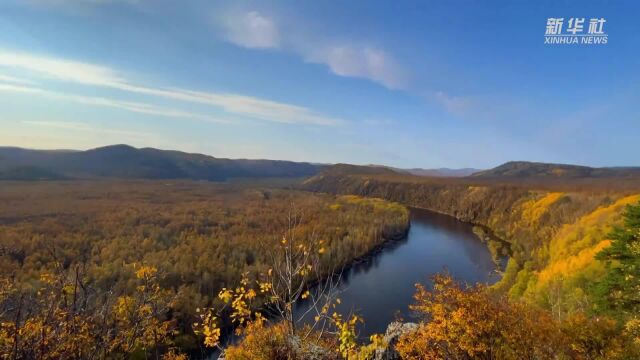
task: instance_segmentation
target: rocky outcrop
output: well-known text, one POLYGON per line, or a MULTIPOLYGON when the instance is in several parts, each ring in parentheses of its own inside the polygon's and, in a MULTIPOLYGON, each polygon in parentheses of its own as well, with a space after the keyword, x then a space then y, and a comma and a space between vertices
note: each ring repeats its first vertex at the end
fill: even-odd
POLYGON ((395 346, 401 336, 407 334, 416 330, 418 326, 416 323, 405 323, 396 321, 389 324, 385 333, 384 338, 386 344, 386 348, 381 348, 376 350, 374 358, 376 360, 399 360, 400 358, 399 353, 395 350, 395 346))
POLYGON ((288 339, 288 345, 289 349, 293 352, 295 360, 296 359, 323 360, 338 360, 338 358, 334 352, 330 350, 317 345, 313 344, 306 343, 297 336, 295 336, 288 339))

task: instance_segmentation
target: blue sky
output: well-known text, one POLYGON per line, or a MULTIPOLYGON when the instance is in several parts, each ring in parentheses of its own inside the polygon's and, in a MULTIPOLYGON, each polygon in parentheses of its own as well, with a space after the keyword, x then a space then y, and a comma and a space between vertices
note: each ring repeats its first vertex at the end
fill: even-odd
POLYGON ((288 159, 296 161, 370 163, 407 167, 491 167, 512 159, 605 166, 639 165, 640 141, 640 31, 637 26, 638 1, 274 1, 62 0, 4 0, 0 5, 0 145, 40 148, 89 148, 118 143, 204 153, 219 157, 288 159), (550 17, 605 18, 606 45, 544 45, 545 24, 550 17))

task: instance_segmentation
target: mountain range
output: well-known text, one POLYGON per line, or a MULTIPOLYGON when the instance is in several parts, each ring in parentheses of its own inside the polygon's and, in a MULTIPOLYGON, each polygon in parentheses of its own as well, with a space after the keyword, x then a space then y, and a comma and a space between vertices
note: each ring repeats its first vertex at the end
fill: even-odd
POLYGON ((470 177, 479 178, 615 178, 640 177, 640 167, 592 167, 573 165, 518 161, 512 161, 488 170, 481 171, 473 173, 470 177))
POLYGON ((236 178, 291 178, 308 177, 320 174, 334 176, 357 174, 362 175, 404 175, 428 177, 464 177, 478 179, 543 179, 576 178, 640 178, 640 167, 614 167, 596 168, 584 166, 517 161, 509 162, 488 170, 480 170, 471 168, 455 169, 444 168, 434 169, 402 169, 384 166, 340 164, 331 165, 302 162, 271 160, 226 159, 200 154, 150 148, 137 148, 127 145, 113 145, 84 151, 68 150, 37 150, 12 147, 0 147, 0 180, 48 180, 106 178, 145 179, 183 179, 221 181, 236 178))
POLYGON ((166 179, 185 179, 222 181, 232 178, 294 177, 303 177, 315 175, 326 166, 301 162, 266 160, 224 159, 201 154, 197 154, 148 148, 136 148, 126 145, 114 145, 83 151, 49 150, 35 150, 11 147, 0 147, 0 179, 24 180, 84 178, 166 179))

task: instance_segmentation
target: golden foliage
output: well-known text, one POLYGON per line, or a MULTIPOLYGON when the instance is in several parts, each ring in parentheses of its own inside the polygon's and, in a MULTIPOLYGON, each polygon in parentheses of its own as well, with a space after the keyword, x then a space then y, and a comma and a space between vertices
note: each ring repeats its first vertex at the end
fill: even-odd
POLYGON ((587 294, 589 285, 600 280, 605 274, 605 265, 595 259, 595 255, 611 243, 607 236, 613 227, 620 223, 622 212, 626 205, 637 202, 640 198, 639 194, 623 197, 608 205, 601 206, 579 218, 573 223, 564 225, 551 239, 548 246, 548 258, 540 259, 541 264, 538 271, 532 271, 526 268, 521 270, 510 294, 524 295, 529 300, 553 310, 554 316, 559 318, 576 311, 591 311, 587 294))
MULTIPOLYGON (((127 357, 133 354, 154 354, 157 359, 165 348, 171 345, 174 332, 174 322, 165 319, 171 301, 157 284, 157 270, 152 267, 143 266, 135 273, 139 274, 134 294, 110 299, 109 294, 89 295, 89 285, 78 267, 68 273, 60 269, 54 273, 43 273, 34 289, 19 289, 14 286, 11 278, 2 277, 3 290, 0 302, 0 358, 25 359, 85 359, 115 357, 127 357)), ((173 350, 170 359, 180 359, 180 355, 173 350)))
POLYGON ((193 323, 194 329, 194 334, 203 336, 203 342, 206 347, 213 348, 218 346, 220 338, 221 332, 218 322, 217 312, 212 308, 206 308, 201 312, 200 308, 196 309, 199 314, 200 322, 193 323))
POLYGON ((464 288, 447 275, 437 275, 433 277, 434 285, 432 292, 417 284, 416 303, 411 307, 424 317, 417 330, 401 337, 396 347, 403 359, 607 359, 611 359, 624 356, 636 350, 622 346, 625 340, 616 329, 615 321, 604 318, 591 319, 580 313, 568 318, 565 322, 560 323, 553 319, 549 313, 522 302, 510 302, 505 296, 494 296, 487 292, 485 287, 480 285, 464 288))
POLYGON ((533 199, 526 202, 521 205, 522 209, 522 215, 523 219, 528 225, 532 227, 537 226, 541 218, 544 214, 548 212, 550 206, 552 205, 564 196, 564 193, 558 192, 552 192, 546 194, 538 199, 533 199))
POLYGON ((362 322, 362 319, 355 315, 352 316, 345 320, 341 314, 334 312, 332 316, 333 323, 337 329, 337 336, 339 341, 339 345, 338 349, 341 356, 346 359, 355 359, 358 355, 358 345, 356 341, 357 337, 356 330, 356 326, 358 322, 362 322))
POLYGON ((582 250, 588 248, 604 240, 613 227, 620 222, 622 212, 625 206, 640 201, 640 195, 622 197, 612 204, 599 207, 593 211, 579 218, 573 223, 564 225, 557 234, 551 239, 549 247, 550 262, 565 258, 567 256, 578 254, 582 250))
MULTIPOLYGON (((555 278, 570 276, 584 270, 595 262, 595 255, 603 249, 611 244, 611 240, 602 240, 602 241, 589 248, 583 249, 577 254, 560 259, 550 264, 538 273, 536 285, 537 290, 546 285, 555 278)), ((534 289, 533 291, 538 291, 534 289)))
POLYGON ((261 323, 253 323, 248 326, 242 341, 235 345, 230 346, 225 349, 225 358, 231 360, 269 360, 278 359, 299 360, 316 359, 337 360, 338 356, 333 350, 336 345, 331 338, 314 333, 304 339, 292 339, 289 335, 290 332, 285 322, 281 322, 268 326, 261 323))
MULTIPOLYGON (((120 316, 119 322, 124 326, 127 315, 132 320, 155 311, 148 303, 137 313, 136 293, 156 291, 173 298, 170 314, 176 328, 181 330, 182 345, 196 344, 196 338, 189 331, 194 319, 199 318, 194 309, 205 306, 219 308, 224 304, 224 300, 215 296, 221 289, 240 282, 243 273, 249 273, 251 279, 267 271, 271 260, 265 251, 280 243, 282 231, 287 225, 286 213, 294 206, 296 212, 304 215, 295 235, 304 242, 313 234, 323 241, 323 245, 312 249, 321 257, 318 267, 320 272, 342 267, 353 259, 362 256, 388 238, 404 232, 408 225, 408 212, 406 208, 379 200, 348 201, 335 196, 288 190, 268 189, 250 184, 225 184, 173 181, 68 181, 62 182, 21 183, 4 184, 0 189, 0 251, 0 274, 14 274, 13 286, 28 289, 48 280, 39 275, 53 273, 58 263, 69 269, 79 265, 83 267, 83 274, 96 294, 113 294, 109 304, 109 312, 120 316), (132 263, 146 264, 143 268, 130 269, 132 263), (149 287, 148 281, 154 281, 159 289, 149 287), (336 212, 329 207, 333 204, 341 205, 336 212)), ((246 298, 255 298, 255 307, 261 306, 271 294, 271 283, 262 283, 254 289, 247 288, 246 298)), ((220 326, 228 325, 228 316, 219 316, 220 326)), ((241 303, 235 303, 238 310, 245 314, 256 309, 240 309, 241 303)), ((123 337, 121 346, 130 349, 141 344, 128 345, 123 337)), ((64 291, 67 295, 73 287, 68 285, 64 291)), ((154 342, 147 339, 145 345, 154 342)))
POLYGON ((570 316, 560 324, 562 330, 570 340, 570 347, 573 357, 579 359, 607 359, 634 358, 639 355, 637 347, 633 346, 626 346, 625 342, 626 340, 620 333, 619 329, 615 321, 607 318, 600 318, 590 319, 581 311, 570 316))

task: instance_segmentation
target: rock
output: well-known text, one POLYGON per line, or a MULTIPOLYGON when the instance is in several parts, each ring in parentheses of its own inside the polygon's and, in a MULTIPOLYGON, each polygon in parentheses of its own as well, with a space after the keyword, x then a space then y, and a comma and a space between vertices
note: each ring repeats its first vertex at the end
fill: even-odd
POLYGON ((399 360, 400 358, 399 354, 395 349, 395 345, 400 337, 405 334, 412 332, 416 330, 418 326, 416 323, 404 323, 396 321, 389 324, 385 333, 384 338, 387 345, 385 348, 381 348, 376 350, 374 358, 376 360, 399 360))
POLYGON ((314 344, 306 343, 300 340, 300 338, 296 336, 288 338, 288 343, 289 347, 292 351, 295 359, 316 360, 330 360, 336 358, 333 352, 320 346, 314 344))

